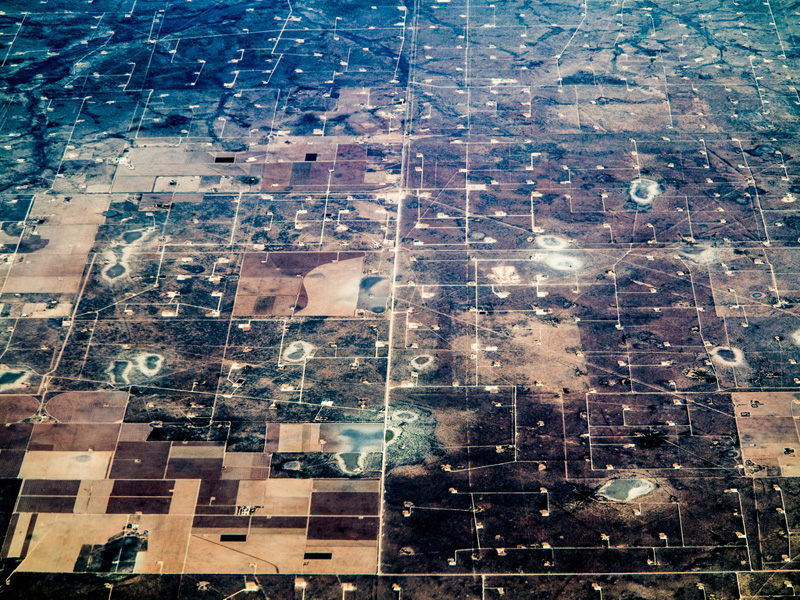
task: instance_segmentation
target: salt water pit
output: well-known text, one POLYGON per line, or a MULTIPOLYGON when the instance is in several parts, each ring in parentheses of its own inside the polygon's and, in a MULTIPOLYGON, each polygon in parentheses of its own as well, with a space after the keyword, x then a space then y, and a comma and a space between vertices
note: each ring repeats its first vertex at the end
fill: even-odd
POLYGON ((659 195, 663 193, 663 189, 658 182, 648 179, 642 178, 638 178, 631 181, 629 191, 630 198, 639 206, 648 206, 652 204, 659 195))

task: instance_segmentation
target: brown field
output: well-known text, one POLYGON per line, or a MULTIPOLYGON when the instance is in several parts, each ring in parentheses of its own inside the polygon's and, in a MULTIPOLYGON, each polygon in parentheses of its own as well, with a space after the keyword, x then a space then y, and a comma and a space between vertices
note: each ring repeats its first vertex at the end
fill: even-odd
POLYGON ((194 442, 173 443, 170 453, 170 460, 177 459, 222 459, 223 457, 225 448, 223 444, 216 443, 194 442))
POLYGON ((145 442, 152 430, 150 423, 123 423, 120 434, 119 442, 145 442))
POLYGON ((37 398, 33 396, 23 395, 2 395, 0 398, 0 423, 16 423, 24 419, 35 415, 39 407, 39 402, 37 398))
POLYGON ((364 253, 336 253, 332 252, 310 253, 287 252, 283 253, 249 254, 244 257, 234 308, 234 316, 354 316, 359 287, 364 261, 364 253))
POLYGON ((315 492, 312 496, 311 506, 310 510, 312 515, 322 516, 343 515, 354 515, 363 516, 379 514, 379 493, 351 492, 315 492))
MULTIPOLYGON (((743 459, 765 467, 778 467, 783 477, 800 477, 800 436, 797 429, 797 396, 791 392, 759 393, 755 392, 732 393, 743 459)), ((762 476, 768 475, 768 470, 764 469, 755 473, 762 476)))
POLYGON ((340 492, 363 493, 378 493, 380 490, 380 481, 376 479, 315 479, 313 487, 314 492, 340 492))
POLYGON ((116 445, 120 426, 110 424, 106 425, 88 424, 64 424, 36 423, 28 445, 29 450, 76 451, 113 451, 116 445))
POLYGON ((89 251, 92 247, 99 226, 104 220, 102 214, 111 203, 108 195, 72 196, 68 201, 62 197, 39 196, 31 207, 30 218, 41 218, 45 222, 38 224, 31 236, 48 242, 45 246, 28 254, 20 254, 17 262, 12 265, 3 289, 5 293, 74 293, 78 291, 89 251))
POLYGON ((221 542, 219 533, 198 535, 194 534, 190 537, 184 572, 207 573, 252 573, 260 574, 282 572, 300 572, 305 544, 305 532, 301 529, 250 531, 247 535, 247 542, 221 542))
POLYGON ((169 513, 171 515, 186 515, 190 516, 194 514, 196 503, 201 482, 198 480, 184 479, 174 481, 172 488, 172 501, 169 513))
POLYGON ((378 517, 350 517, 326 516, 324 517, 311 517, 308 526, 308 540, 376 540, 378 532, 378 517))
POLYGON ((262 190, 269 191, 279 187, 283 187, 289 184, 291 176, 293 163, 286 162, 284 163, 269 163, 265 164, 262 180, 262 190))
POLYGON ((164 572, 169 573, 182 572, 187 546, 186 542, 191 530, 191 517, 187 516, 157 515, 142 515, 139 524, 140 531, 146 530, 149 532, 148 539, 148 548, 146 552, 140 552, 136 558, 135 573, 155 573, 164 572))
POLYGON ((114 180, 111 191, 114 193, 131 193, 142 192, 147 193, 153 191, 156 176, 133 176, 121 177, 117 176, 114 180))
MULTIPOLYGON (((128 520, 127 515, 78 515, 46 514, 37 514, 29 549, 21 566, 22 570, 44 572, 72 572, 82 544, 104 544, 114 535, 122 531, 128 520)), ((19 530, 13 535, 9 557, 19 556, 16 549, 19 535, 19 530)))
POLYGON ((19 261, 13 265, 6 280, 4 291, 8 293, 37 293, 72 294, 78 292, 81 277, 86 261, 86 255, 45 255, 34 253, 19 255, 19 261))
POLYGON ((50 397, 46 403, 46 411, 52 417, 63 423, 114 423, 122 421, 127 403, 128 392, 67 392, 50 397))
POLYGON ((304 279, 305 290, 308 297, 308 302, 306 306, 296 310, 295 314, 302 316, 330 316, 353 317, 356 309, 364 259, 360 257, 322 265, 308 273, 304 279))
POLYGON ((258 453, 243 452, 239 453, 226 453, 224 460, 224 469, 222 475, 222 479, 238 480, 257 479, 266 479, 269 474, 269 461, 270 455, 265 453, 258 453))
POLYGON ((308 515, 309 506, 313 483, 311 479, 271 479, 266 482, 266 497, 263 510, 260 514, 281 516, 282 515, 308 515))
POLYGON ((43 479, 104 479, 113 453, 109 451, 97 451, 93 452, 77 451, 28 451, 25 456, 20 469, 19 477, 26 479, 30 478, 43 479))
POLYGON ((320 425, 311 423, 289 423, 285 424, 281 424, 277 452, 317 452, 322 451, 322 447, 319 442, 320 438, 320 425))
POLYGON ((305 547, 305 553, 329 552, 332 554, 331 558, 322 560, 306 559, 303 566, 303 572, 310 573, 373 573, 377 568, 377 543, 368 541, 347 542, 343 541, 329 542, 308 541, 305 547))
POLYGON ((169 442, 119 442, 117 448, 109 477, 113 479, 160 479, 164 477, 167 465, 170 448, 169 442))
POLYGON ((113 489, 114 482, 106 479, 99 480, 86 480, 82 481, 77 494, 74 510, 75 514, 106 514, 107 504, 113 489))
POLYGON ((264 480, 243 480, 239 482, 236 499, 236 504, 240 506, 263 506, 266 498, 266 486, 267 482, 264 480))

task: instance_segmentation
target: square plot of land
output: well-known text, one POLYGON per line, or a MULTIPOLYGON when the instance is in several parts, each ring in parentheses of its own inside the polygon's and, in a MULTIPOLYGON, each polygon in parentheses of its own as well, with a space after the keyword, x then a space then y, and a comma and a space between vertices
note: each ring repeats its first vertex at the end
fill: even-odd
POLYGON ((788 477, 800 476, 800 437, 797 426, 798 402, 794 393, 787 392, 767 393, 734 393, 733 396, 740 439, 742 456, 749 471, 760 476, 769 475, 771 466, 778 466, 781 476, 788 477))
POLYGON ((234 311, 234 316, 354 316, 358 303, 365 254, 359 252, 351 253, 323 252, 319 253, 279 252, 246 255, 242 267, 234 311))

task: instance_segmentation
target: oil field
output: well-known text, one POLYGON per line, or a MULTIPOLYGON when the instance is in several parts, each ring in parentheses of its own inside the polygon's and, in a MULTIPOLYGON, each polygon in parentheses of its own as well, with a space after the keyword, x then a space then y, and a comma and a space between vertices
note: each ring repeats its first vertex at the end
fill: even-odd
POLYGON ((0 598, 236 600, 761 600, 800 594, 800 3, 782 0, 4 0, 0 5, 0 598))

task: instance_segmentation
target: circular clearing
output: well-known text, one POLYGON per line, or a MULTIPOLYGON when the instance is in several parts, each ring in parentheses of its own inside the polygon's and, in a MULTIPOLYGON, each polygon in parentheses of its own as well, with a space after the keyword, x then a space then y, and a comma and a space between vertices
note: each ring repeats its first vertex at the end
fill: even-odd
POLYGON ((559 236, 553 235, 543 235, 536 237, 535 241, 536 245, 542 248, 554 250, 560 250, 566 248, 568 244, 567 240, 559 236))
POLYGON ((657 182, 649 179, 642 178, 638 178, 631 181, 629 191, 630 198, 637 204, 641 206, 648 206, 653 203, 656 197, 664 191, 657 182))
POLYGON ((554 270, 562 272, 573 272, 579 270, 583 265, 580 260, 572 256, 560 254, 556 254, 549 257, 544 261, 547 266, 554 270))

